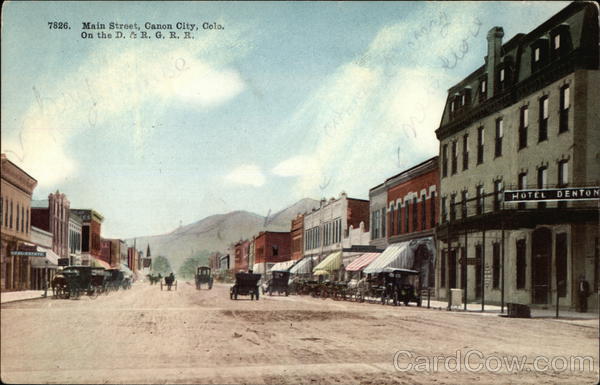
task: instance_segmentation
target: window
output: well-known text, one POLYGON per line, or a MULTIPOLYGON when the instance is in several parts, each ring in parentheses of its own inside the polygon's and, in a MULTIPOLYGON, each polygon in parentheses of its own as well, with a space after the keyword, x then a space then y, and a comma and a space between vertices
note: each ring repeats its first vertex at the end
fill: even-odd
POLYGON ((455 206, 456 194, 451 194, 450 203, 450 221, 454 221, 456 218, 455 206))
POLYGON ((526 277, 526 239, 521 239, 516 241, 516 289, 525 289, 526 277))
POLYGON ((412 215, 413 219, 412 231, 417 231, 418 229, 418 208, 417 199, 416 195, 413 199, 413 206, 412 204, 413 210, 411 211, 413 211, 412 215))
POLYGON ((494 210, 496 211, 500 210, 500 204, 502 200, 502 182, 501 180, 497 180, 495 181, 494 182, 494 210))
POLYGON ((481 102, 485 101, 487 93, 487 81, 485 78, 481 78, 480 80, 479 91, 479 101, 481 102))
POLYGON ((534 49, 534 62, 539 62, 541 58, 541 49, 539 47, 534 49))
POLYGON ((562 160, 558 162, 558 183, 559 187, 566 187, 568 183, 568 161, 566 160, 562 160))
POLYGON ((521 107, 520 112, 519 137, 519 149, 521 149, 527 147, 527 139, 528 117, 528 108, 528 106, 521 107))
POLYGON ((538 140, 539 142, 547 140, 548 138, 547 130, 548 126, 548 98, 549 97, 545 96, 539 99, 539 131, 538 140))
POLYGON ((447 197, 443 196, 441 202, 441 214, 442 218, 441 219, 442 223, 445 223, 447 220, 447 204, 446 206, 447 201, 447 197))
POLYGON ((452 175, 456 174, 457 172, 457 142, 455 141, 452 142, 451 153, 451 161, 452 175))
POLYGON ((396 208, 396 233, 399 234, 402 232, 401 227, 401 206, 399 202, 398 205, 396 208))
POLYGON ((505 70, 504 68, 500 70, 499 75, 500 82, 504 82, 505 78, 505 70))
POLYGON ((21 232, 25 232, 25 211, 24 206, 21 206, 21 232))
POLYGON ((435 191, 431 191, 430 204, 431 205, 430 212, 430 227, 434 229, 436 222, 436 196, 435 191))
POLYGON ((494 243, 493 244, 493 250, 492 273, 493 276, 492 279, 492 285, 494 289, 498 289, 499 288, 500 278, 500 243, 496 242, 494 243))
POLYGON ((17 202, 16 209, 16 221, 15 230, 18 231, 19 231, 19 226, 20 212, 20 208, 18 203, 17 202))
MULTIPOLYGON (((385 207, 381 209, 381 237, 385 238, 386 236, 386 209, 385 207)), ((339 240, 338 240, 335 242, 339 242, 339 240)), ((339 221, 340 221, 341 224, 341 218, 339 221)))
MULTIPOLYGON (((522 190, 527 188, 527 174, 528 173, 524 172, 518 175, 518 190, 522 190)), ((525 209, 526 207, 526 202, 519 202, 518 204, 518 208, 521 209, 525 209)))
POLYGON ((483 214, 484 200, 484 190, 483 185, 480 185, 476 187, 476 211, 477 215, 479 215, 483 214))
POLYGON ((479 164, 483 163, 484 159, 484 127, 482 126, 478 128, 477 153, 477 164, 479 164))
POLYGON ((390 235, 395 235, 394 222, 394 204, 392 204, 390 208, 390 235))
POLYGON ((9 201, 7 198, 5 202, 4 225, 6 227, 8 227, 8 223, 9 207, 9 201))
POLYGON ((557 34, 554 38, 554 47, 552 47, 556 50, 560 49, 560 34, 557 34))
POLYGON ((278 245, 273 245, 272 248, 272 255, 274 256, 278 256, 278 245))
POLYGON ((464 134, 466 135, 463 135, 463 150, 462 154, 463 166, 463 171, 468 169, 469 150, 468 145, 468 134, 464 134))
POLYGON ((569 87, 570 86, 566 85, 561 88, 560 93, 559 129, 559 133, 565 132, 569 130, 569 118, 570 98, 569 100, 570 94, 569 87))
MULTIPOLYGON (((537 185, 538 189, 542 189, 546 187, 547 185, 547 167, 539 167, 538 171, 537 180, 538 178, 537 185)), ((538 202, 538 208, 545 208, 546 206, 546 202, 538 202)))
POLYGON ((405 221, 404 232, 407 233, 409 232, 409 220, 410 222, 409 212, 410 200, 407 198, 405 202, 405 215, 404 217, 405 221))
POLYGON ((444 144, 442 147, 442 177, 446 177, 448 173, 448 148, 447 144, 444 144))
POLYGON ((463 190, 461 193, 461 215, 463 219, 467 217, 467 208, 468 192, 467 190, 463 190))
POLYGON ((422 213, 421 220, 421 229, 424 230, 427 228, 426 213, 426 195, 423 194, 422 197, 422 210, 421 215, 422 213))
POLYGON ((498 118, 497 120, 496 118, 496 130, 495 151, 495 157, 499 157, 502 156, 502 150, 503 128, 503 120, 502 118, 498 118))

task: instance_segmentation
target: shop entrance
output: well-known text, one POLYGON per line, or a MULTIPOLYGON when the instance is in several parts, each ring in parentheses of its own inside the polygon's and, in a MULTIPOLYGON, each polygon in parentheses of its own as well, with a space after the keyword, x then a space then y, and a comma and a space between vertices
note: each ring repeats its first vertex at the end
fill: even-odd
POLYGON ((550 229, 544 227, 533 231, 532 238, 532 303, 537 304, 547 304, 549 299, 550 281, 550 273, 552 242, 552 234, 550 229))

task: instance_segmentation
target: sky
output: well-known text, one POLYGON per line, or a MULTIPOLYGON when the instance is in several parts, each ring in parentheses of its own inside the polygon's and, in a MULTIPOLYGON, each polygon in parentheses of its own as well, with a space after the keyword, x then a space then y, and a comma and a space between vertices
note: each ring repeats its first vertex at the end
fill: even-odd
POLYGON ((566 2, 306 2, 69 2, 8 2, 2 7, 1 72, 1 151, 39 182, 32 198, 43 199, 56 189, 66 194, 73 208, 93 208, 104 216, 102 236, 120 238, 167 233, 178 227, 212 215, 243 209, 263 215, 282 209, 302 198, 338 197, 342 191, 355 198, 367 199, 370 187, 439 153, 434 131, 438 128, 448 88, 482 65, 487 51, 486 32, 494 26, 503 26, 505 42, 518 33, 527 33, 566 6, 566 2), (84 22, 139 24, 135 40, 124 30, 126 38, 98 39, 96 31, 82 29, 84 22), (144 23, 171 24, 180 39, 155 39, 155 30, 145 30, 144 23), (189 39, 183 39, 183 30, 176 30, 177 22, 197 25, 189 39), (70 29, 55 29, 53 22, 67 22, 70 29), (146 31, 152 38, 139 39, 140 32, 146 31), (92 39, 82 37, 82 32, 92 33, 92 39))

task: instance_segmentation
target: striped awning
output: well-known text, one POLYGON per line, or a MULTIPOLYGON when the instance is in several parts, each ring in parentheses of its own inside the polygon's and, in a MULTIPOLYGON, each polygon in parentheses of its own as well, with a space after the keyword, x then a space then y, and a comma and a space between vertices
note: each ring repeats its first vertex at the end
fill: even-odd
POLYGON ((313 269, 314 274, 319 270, 330 271, 328 272, 339 270, 342 265, 342 251, 337 251, 330 254, 313 269))
POLYGON ((359 271, 363 269, 376 259, 381 253, 366 253, 361 256, 348 265, 345 269, 347 271, 359 271))
POLYGON ((93 258, 93 257, 91 258, 92 262, 92 267, 102 267, 106 269, 111 269, 111 268, 110 264, 104 261, 97 258, 93 258))
POLYGON ((363 270, 363 273, 370 274, 383 272, 385 268, 390 267, 396 268, 411 269, 413 265, 414 254, 409 246, 410 241, 389 245, 382 253, 363 270))
POLYGON ((289 270, 291 274, 311 274, 312 272, 312 266, 316 265, 316 258, 314 257, 305 257, 299 261, 293 266, 289 270))
POLYGON ((270 271, 287 271, 298 261, 296 260, 288 260, 290 261, 279 262, 274 264, 270 269, 270 271))

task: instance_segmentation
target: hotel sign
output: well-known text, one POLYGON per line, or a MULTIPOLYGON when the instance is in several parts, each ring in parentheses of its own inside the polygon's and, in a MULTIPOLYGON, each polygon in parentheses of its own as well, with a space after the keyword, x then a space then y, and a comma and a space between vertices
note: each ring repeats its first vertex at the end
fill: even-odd
POLYGON ((600 199, 600 187, 583 187, 581 188, 570 188, 548 189, 524 190, 510 190, 504 192, 504 202, 519 202, 542 201, 556 201, 579 200, 596 200, 600 199))

